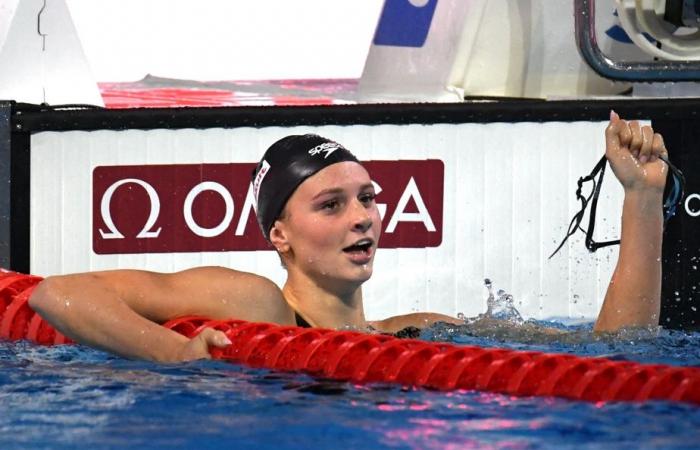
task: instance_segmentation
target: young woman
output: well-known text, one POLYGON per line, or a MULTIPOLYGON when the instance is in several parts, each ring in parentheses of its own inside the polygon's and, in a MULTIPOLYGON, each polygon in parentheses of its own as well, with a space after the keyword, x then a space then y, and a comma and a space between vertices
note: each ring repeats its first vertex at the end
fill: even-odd
MULTIPOLYGON (((289 276, 282 290, 266 278, 221 267, 202 267, 169 274, 130 270, 120 270, 50 277, 41 283, 30 299, 30 305, 61 332, 78 342, 128 357, 164 361, 181 361, 209 357, 208 346, 222 347, 231 344, 223 333, 209 329, 191 340, 158 325, 172 318, 189 315, 271 322, 292 325, 394 332, 408 326, 424 327, 438 321, 463 322, 441 314, 417 313, 370 322, 365 319, 361 285, 372 276, 374 256, 380 236, 380 219, 369 174, 353 155, 338 143, 315 135, 285 137, 268 148, 253 175, 253 187, 257 202, 257 216, 262 232, 278 253, 289 276)), ((649 127, 625 121, 611 112, 611 121, 606 130, 606 154, 615 174, 625 188, 620 254, 595 330, 612 331, 629 326, 658 326, 661 278, 662 198, 668 167, 657 156, 666 154, 662 137, 649 127)))

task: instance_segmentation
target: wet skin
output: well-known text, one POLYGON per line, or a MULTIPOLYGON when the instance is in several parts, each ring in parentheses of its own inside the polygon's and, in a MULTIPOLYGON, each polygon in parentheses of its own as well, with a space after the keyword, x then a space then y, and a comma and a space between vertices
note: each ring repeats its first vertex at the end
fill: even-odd
POLYGON ((375 191, 368 173, 364 167, 355 162, 343 162, 328 166, 303 182, 290 198, 281 219, 276 222, 271 232, 271 240, 284 259, 291 277, 307 277, 326 289, 342 294, 356 289, 372 275, 374 258, 381 231, 381 221, 375 200, 375 191))

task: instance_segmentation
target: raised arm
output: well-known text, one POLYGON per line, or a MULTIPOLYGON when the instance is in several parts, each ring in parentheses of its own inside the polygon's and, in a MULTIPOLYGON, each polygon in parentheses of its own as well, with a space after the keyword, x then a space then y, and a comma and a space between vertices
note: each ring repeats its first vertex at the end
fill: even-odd
POLYGON ((49 277, 39 284, 29 301, 31 307, 61 332, 75 341, 127 357, 167 362, 209 358, 209 345, 223 347, 230 344, 224 334, 214 330, 207 330, 191 340, 159 325, 170 319, 187 315, 201 315, 213 318, 238 318, 244 320, 290 323, 293 317, 278 288, 269 280, 250 274, 217 267, 207 267, 166 274, 132 270, 122 270, 49 277))
POLYGON ((659 159, 659 155, 668 156, 662 137, 648 126, 641 127, 637 121, 626 122, 611 111, 611 121, 606 130, 606 156, 616 176, 623 186, 625 191, 622 216, 621 241, 618 260, 605 297, 603 306, 594 327, 595 331, 615 331, 625 327, 645 327, 658 325, 660 310, 662 234, 663 230, 662 201, 668 169, 665 163, 659 159))

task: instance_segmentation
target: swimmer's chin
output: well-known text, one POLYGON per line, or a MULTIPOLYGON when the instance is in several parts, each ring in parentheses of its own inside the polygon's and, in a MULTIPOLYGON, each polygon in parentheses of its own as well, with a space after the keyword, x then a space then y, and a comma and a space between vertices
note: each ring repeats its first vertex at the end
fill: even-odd
POLYGON ((362 271, 360 277, 365 281, 369 280, 372 277, 373 273, 373 261, 371 261, 367 264, 365 264, 360 266, 362 271))
POLYGON ((361 266, 357 266, 353 273, 346 278, 345 280, 352 283, 361 284, 369 280, 372 276, 373 272, 373 268, 371 262, 361 266))

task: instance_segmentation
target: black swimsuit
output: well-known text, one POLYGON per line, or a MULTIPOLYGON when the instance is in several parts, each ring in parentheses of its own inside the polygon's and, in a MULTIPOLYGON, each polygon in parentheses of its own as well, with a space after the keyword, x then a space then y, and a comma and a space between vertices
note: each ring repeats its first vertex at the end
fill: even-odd
POLYGON ((298 327, 307 328, 312 328, 312 326, 303 318, 295 311, 295 320, 296 324, 298 327))
MULTIPOLYGON (((392 335, 398 338, 410 338, 415 339, 419 337, 421 330, 418 328, 413 326, 409 326, 395 333, 381 333, 392 335)), ((302 317, 295 310, 295 321, 297 326, 303 328, 312 328, 312 326, 302 317)))

